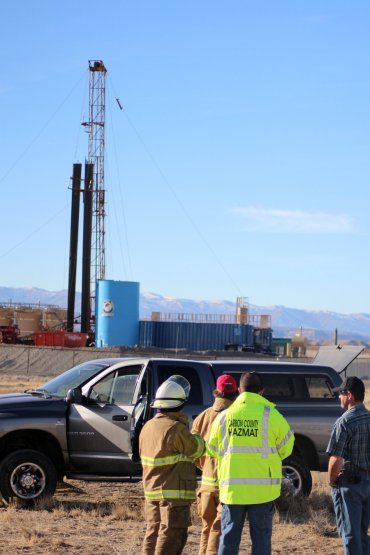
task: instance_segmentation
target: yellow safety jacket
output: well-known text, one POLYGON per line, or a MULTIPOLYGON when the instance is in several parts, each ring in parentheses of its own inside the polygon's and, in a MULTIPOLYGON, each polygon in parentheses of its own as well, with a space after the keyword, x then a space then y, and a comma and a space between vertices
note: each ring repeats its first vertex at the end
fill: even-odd
POLYGON ((190 433, 188 426, 188 418, 182 412, 159 413, 145 424, 140 433, 139 440, 140 455, 143 469, 144 498, 155 501, 163 499, 176 500, 186 500, 190 502, 195 499, 196 479, 194 460, 200 457, 204 450, 204 441, 199 435, 190 433))
POLYGON ((218 462, 218 477, 221 502, 227 504, 258 504, 274 500, 280 496, 282 476, 282 460, 290 455, 293 449, 294 441, 294 436, 286 420, 278 411, 273 404, 259 394, 244 392, 239 395, 230 408, 224 411, 214 422, 207 445, 207 453, 217 458, 218 462))

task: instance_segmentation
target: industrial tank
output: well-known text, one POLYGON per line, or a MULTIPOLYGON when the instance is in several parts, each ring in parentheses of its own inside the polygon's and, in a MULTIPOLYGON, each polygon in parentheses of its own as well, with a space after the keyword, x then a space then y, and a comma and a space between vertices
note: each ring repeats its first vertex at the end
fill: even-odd
POLYGON ((12 326, 13 324, 13 311, 11 308, 5 307, 0 307, 0 326, 12 326))
POLYGON ((43 309, 42 315, 43 323, 43 328, 48 330, 52 330, 60 328, 64 326, 67 319, 67 310, 62 308, 55 307, 53 308, 49 307, 43 309))
POLYGON ((139 341, 139 282, 134 282, 107 280, 98 280, 96 288, 96 322, 95 339, 97 347, 126 346, 130 346, 137 345, 139 341))
POLYGON ((42 309, 23 308, 16 307, 14 311, 14 324, 18 325, 20 332, 20 336, 23 337, 33 334, 33 333, 42 329, 42 309))

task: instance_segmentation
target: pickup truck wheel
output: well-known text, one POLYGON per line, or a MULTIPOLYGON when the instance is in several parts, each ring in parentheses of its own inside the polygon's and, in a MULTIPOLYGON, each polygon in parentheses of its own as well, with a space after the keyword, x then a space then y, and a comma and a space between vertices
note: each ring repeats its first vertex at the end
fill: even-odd
POLYGON ((289 497, 294 497, 300 494, 307 496, 309 495, 312 489, 312 477, 309 469, 302 459, 295 455, 292 455, 283 461, 282 468, 283 479, 282 486, 283 494, 289 497))
POLYGON ((7 502, 11 498, 17 498, 28 503, 54 493, 57 485, 57 473, 53 464, 49 458, 42 453, 34 450, 26 449, 28 450, 18 450, 8 455, 0 464, 0 490, 3 497, 7 502))

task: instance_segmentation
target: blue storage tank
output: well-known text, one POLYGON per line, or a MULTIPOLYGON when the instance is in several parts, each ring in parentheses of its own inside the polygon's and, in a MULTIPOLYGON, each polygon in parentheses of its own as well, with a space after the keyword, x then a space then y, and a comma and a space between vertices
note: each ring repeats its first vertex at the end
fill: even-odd
POLYGON ((96 287, 96 320, 95 341, 97 347, 126 346, 131 346, 139 344, 139 282, 134 282, 107 280, 98 280, 96 287))

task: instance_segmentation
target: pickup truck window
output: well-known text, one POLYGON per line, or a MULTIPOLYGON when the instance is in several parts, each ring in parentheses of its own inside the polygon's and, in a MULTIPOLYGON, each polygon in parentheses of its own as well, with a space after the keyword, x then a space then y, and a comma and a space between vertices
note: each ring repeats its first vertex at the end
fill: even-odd
POLYGON ((158 383, 161 384, 172 375, 180 375, 186 378, 189 382, 191 387, 189 399, 189 405, 203 405, 202 387, 198 373, 196 369, 190 366, 184 366, 175 364, 170 366, 166 365, 158 365, 158 383))
MULTIPOLYGON (((282 374, 276 373, 261 373, 264 387, 264 396, 271 401, 280 401, 329 400, 337 401, 332 391, 330 382, 327 376, 319 375, 306 376, 302 374, 282 374)), ((240 373, 231 373, 239 384, 240 373)))
POLYGON ((137 365, 115 371, 109 374, 93 386, 90 393, 90 397, 100 403, 116 405, 131 405, 136 382, 141 369, 141 365, 137 365))
POLYGON ((336 400, 336 397, 332 390, 332 386, 328 383, 328 379, 323 376, 314 376, 310 377, 305 378, 307 386, 309 393, 309 397, 312 399, 331 399, 331 398, 336 400))
MULTIPOLYGON (((294 392, 293 381, 291 376, 283 375, 269 375, 263 374, 262 378, 264 387, 264 396, 269 399, 281 398, 292 399, 294 398, 294 392)), ((303 397, 302 393, 300 396, 303 397)))
POLYGON ((295 375, 263 374, 263 379, 265 390, 264 394, 268 399, 275 400, 290 400, 294 401, 301 400, 321 400, 336 399, 331 389, 327 376, 305 376, 297 374, 295 375))
POLYGON ((82 385, 94 376, 108 367, 108 364, 100 362, 98 361, 90 361, 80 364, 65 372, 41 386, 40 389, 46 390, 50 395, 62 398, 66 396, 68 390, 82 385))

